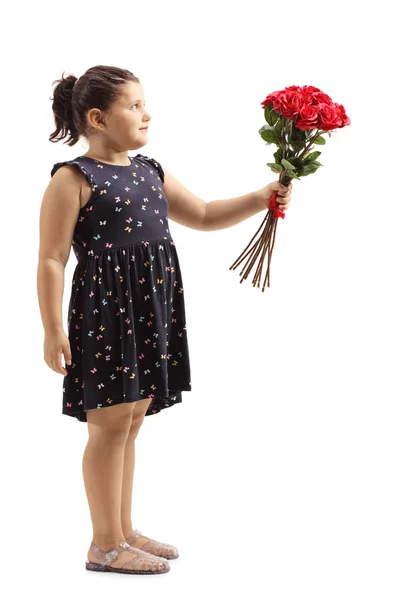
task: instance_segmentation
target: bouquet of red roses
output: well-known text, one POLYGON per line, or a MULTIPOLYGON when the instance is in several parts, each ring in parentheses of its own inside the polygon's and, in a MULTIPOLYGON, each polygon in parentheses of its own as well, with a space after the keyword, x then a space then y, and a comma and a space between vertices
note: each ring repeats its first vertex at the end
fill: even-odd
MULTIPOLYGON (((343 106, 332 101, 330 97, 314 86, 289 86, 283 90, 270 93, 261 104, 264 110, 264 116, 267 124, 260 128, 259 133, 267 145, 274 144, 278 147, 274 155, 275 162, 267 164, 274 173, 279 173, 279 182, 287 187, 292 179, 297 179, 312 174, 322 165, 317 159, 322 152, 313 151, 313 144, 322 145, 326 143, 323 133, 328 133, 330 138, 332 130, 351 124, 343 106)), ((248 255, 251 255, 239 275, 245 272, 240 282, 247 278, 257 258, 261 254, 252 284, 259 287, 265 254, 268 253, 268 264, 262 290, 264 292, 266 280, 269 288, 270 263, 276 234, 277 218, 285 218, 285 213, 279 209, 276 200, 279 191, 275 191, 270 199, 267 214, 257 232, 243 252, 230 268, 234 270, 248 255), (264 229, 258 239, 251 247, 251 244, 265 223, 264 229)))

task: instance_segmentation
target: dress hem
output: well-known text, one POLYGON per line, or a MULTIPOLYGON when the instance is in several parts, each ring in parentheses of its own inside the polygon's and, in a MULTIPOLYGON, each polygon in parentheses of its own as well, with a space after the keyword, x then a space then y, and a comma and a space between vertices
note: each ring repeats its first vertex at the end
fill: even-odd
MULTIPOLYGON (((153 398, 145 414, 146 417, 153 414, 157 414, 162 410, 173 406, 176 404, 182 403, 181 392, 184 391, 192 391, 191 383, 186 385, 182 385, 177 389, 170 389, 168 396, 157 396, 153 398), (175 396, 174 400, 171 398, 175 396), (164 404, 161 402, 165 401, 164 404)), ((66 410, 64 405, 61 414, 77 418, 81 422, 87 422, 86 412, 93 409, 89 408, 71 412, 66 410)), ((117 398, 119 401, 113 403, 109 406, 114 406, 119 404, 137 402, 146 398, 135 398, 132 396, 125 397, 123 400, 119 400, 121 396, 111 396, 110 399, 117 398)), ((100 406, 94 409, 109 408, 105 406, 100 406)))

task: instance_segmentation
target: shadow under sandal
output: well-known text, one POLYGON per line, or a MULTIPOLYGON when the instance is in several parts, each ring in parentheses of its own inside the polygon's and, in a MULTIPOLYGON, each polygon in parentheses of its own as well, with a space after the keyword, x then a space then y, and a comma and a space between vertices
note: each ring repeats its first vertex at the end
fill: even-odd
POLYGON ((163 559, 155 559, 153 555, 139 549, 131 547, 126 541, 121 540, 117 548, 107 552, 102 551, 92 540, 90 549, 94 554, 99 562, 95 562, 85 561, 86 570, 101 572, 115 572, 127 574, 157 574, 169 572, 170 568, 168 561, 163 559), (125 551, 135 554, 133 558, 128 560, 119 567, 112 567, 111 564, 115 562, 120 554, 125 551))
MULTIPOLYGON (((139 547, 145 551, 156 556, 164 558, 168 560, 178 558, 179 555, 178 550, 175 546, 157 541, 151 538, 147 538, 149 540, 139 547)), ((136 544, 139 537, 142 536, 142 532, 136 528, 131 536, 125 539, 131 546, 136 548, 136 544)))

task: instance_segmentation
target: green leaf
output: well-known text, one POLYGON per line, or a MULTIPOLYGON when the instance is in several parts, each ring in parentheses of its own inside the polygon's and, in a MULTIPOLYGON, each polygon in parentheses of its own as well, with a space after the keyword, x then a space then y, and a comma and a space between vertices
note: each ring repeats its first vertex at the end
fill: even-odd
POLYGON ((273 172, 277 172, 278 173, 283 172, 283 167, 280 165, 276 163, 267 163, 267 166, 269 166, 273 172))
POLYGON ((263 131, 266 131, 274 129, 273 127, 267 124, 265 125, 263 125, 259 130, 259 134, 261 135, 263 131))
POLYGON ((315 139, 313 143, 320 145, 322 145, 326 144, 326 140, 321 135, 315 139))
POLYGON ((303 158, 298 157, 294 156, 289 156, 286 159, 295 169, 299 169, 303 167, 303 158))
POLYGON ((278 145, 279 141, 276 132, 272 129, 270 130, 265 130, 261 132, 261 136, 263 140, 270 144, 273 143, 278 145))
POLYGON ((291 170, 295 170, 296 168, 296 166, 294 165, 286 159, 283 158, 281 161, 281 164, 287 169, 291 170))
POLYGON ((268 103, 264 110, 264 115, 265 119, 269 125, 273 127, 278 119, 279 115, 273 110, 273 106, 272 103, 268 103))
POLYGON ((316 172, 319 167, 319 166, 314 163, 312 163, 304 166, 299 173, 300 176, 304 176, 303 177, 313 173, 316 172))
POLYGON ((279 113, 278 113, 273 110, 271 112, 271 118, 274 126, 276 122, 277 122, 279 117, 279 113))
POLYGON ((306 155, 304 160, 305 164, 307 164, 314 161, 314 160, 320 156, 321 152, 319 151, 314 151, 316 152, 311 152, 311 153, 306 155))

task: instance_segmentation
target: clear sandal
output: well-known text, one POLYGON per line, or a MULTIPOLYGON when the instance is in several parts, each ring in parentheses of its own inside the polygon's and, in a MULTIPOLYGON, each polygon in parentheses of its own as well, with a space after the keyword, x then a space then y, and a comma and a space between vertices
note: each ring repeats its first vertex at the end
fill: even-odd
POLYGON ((107 552, 102 551, 92 540, 90 549, 99 561, 95 563, 88 561, 84 562, 87 570, 102 572, 115 572, 127 574, 157 574, 169 572, 170 568, 168 561, 161 559, 156 560, 153 555, 140 549, 134 548, 128 544, 125 540, 121 540, 117 548, 107 552), (124 551, 128 551, 134 554, 133 558, 128 560, 120 567, 114 567, 110 566, 118 557, 124 551), (153 566, 150 568, 145 568, 149 563, 153 566))
MULTIPOLYGON (((153 555, 167 559, 173 559, 178 558, 179 554, 177 548, 171 545, 165 543, 159 542, 153 539, 149 538, 149 541, 139 548, 153 555)), ((135 529, 132 536, 125 539, 131 545, 135 543, 136 539, 142 535, 142 531, 135 529)))

